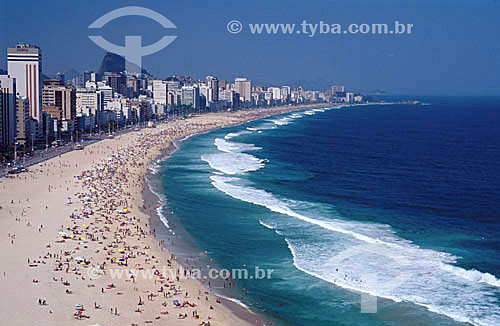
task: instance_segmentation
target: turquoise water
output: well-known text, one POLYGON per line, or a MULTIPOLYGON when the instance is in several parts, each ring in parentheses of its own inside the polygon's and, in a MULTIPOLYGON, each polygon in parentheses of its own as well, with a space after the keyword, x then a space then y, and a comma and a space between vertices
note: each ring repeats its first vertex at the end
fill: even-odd
POLYGON ((256 267, 273 270, 271 278, 236 280, 237 292, 228 293, 253 310, 264 314, 278 324, 291 325, 499 325, 500 224, 499 217, 500 100, 493 98, 436 98, 425 99, 425 105, 374 105, 303 111, 265 119, 190 138, 166 161, 159 163, 160 190, 169 200, 161 212, 175 224, 183 227, 168 231, 191 241, 191 255, 200 253, 223 269, 247 268, 252 276, 256 267), (377 313, 362 313, 362 309, 374 309, 375 295, 377 313))

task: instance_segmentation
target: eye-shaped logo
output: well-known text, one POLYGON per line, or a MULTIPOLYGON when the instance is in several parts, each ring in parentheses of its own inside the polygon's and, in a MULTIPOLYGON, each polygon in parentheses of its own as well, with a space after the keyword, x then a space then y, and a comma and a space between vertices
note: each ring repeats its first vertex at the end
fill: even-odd
MULTIPOLYGON (((153 44, 142 47, 142 36, 131 36, 127 35, 125 38, 125 46, 121 46, 111 43, 100 36, 88 36, 92 41, 102 48, 108 51, 125 57, 126 65, 126 72, 137 73, 142 73, 142 57, 158 52, 167 46, 175 40, 177 36, 164 35, 160 40, 153 44)), ((135 6, 130 6, 114 10, 102 16, 93 22, 88 28, 101 28, 106 24, 114 19, 126 16, 140 16, 147 17, 159 23, 165 28, 176 28, 176 26, 168 19, 159 13, 147 8, 135 6)))

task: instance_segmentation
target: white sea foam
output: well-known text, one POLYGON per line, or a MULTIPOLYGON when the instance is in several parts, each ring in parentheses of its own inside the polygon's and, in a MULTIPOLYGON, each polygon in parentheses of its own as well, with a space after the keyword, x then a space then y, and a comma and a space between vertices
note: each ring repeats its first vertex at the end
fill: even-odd
POLYGON ((219 297, 228 300, 237 304, 246 309, 250 312, 253 313, 248 306, 241 301, 237 299, 225 296, 218 294, 216 295, 219 297))
POLYGON ((226 152, 226 153, 235 152, 241 152, 248 151, 259 150, 262 148, 256 146, 252 144, 239 143, 235 142, 231 142, 224 139, 218 138, 214 139, 214 143, 219 151, 226 152))
POLYGON ((261 123, 255 126, 254 128, 259 131, 262 130, 267 130, 274 129, 277 127, 278 127, 274 122, 269 120, 266 120, 261 123))
POLYGON ((257 158, 249 154, 241 153, 218 153, 216 154, 205 154, 201 156, 201 159, 209 164, 211 168, 230 175, 239 174, 247 172, 259 170, 265 166, 265 161, 257 158))
POLYGON ((267 224, 261 220, 259 220, 259 223, 265 227, 271 230, 274 230, 275 228, 276 227, 269 224, 267 224))
POLYGON ((289 124, 292 119, 288 117, 284 117, 279 119, 273 120, 269 120, 269 121, 274 123, 277 126, 281 126, 289 124))
POLYGON ((229 139, 240 136, 241 135, 246 134, 250 134, 250 132, 245 130, 244 130, 237 132, 233 133, 229 133, 223 137, 225 138, 223 139, 229 139))
POLYGON ((160 206, 156 208, 156 212, 158 216, 164 225, 168 228, 170 228, 170 226, 166 217, 163 213, 163 209, 164 209, 163 205, 160 206))
POLYGON ((155 175, 159 172, 160 166, 160 160, 155 160, 157 161, 152 161, 148 168, 149 168, 151 174, 155 175))
POLYGON ((500 287, 500 280, 493 275, 489 273, 484 273, 474 269, 468 270, 455 266, 447 264, 442 264, 441 267, 443 270, 454 274, 460 277, 468 280, 474 282, 482 283, 486 283, 492 286, 500 287))
MULTIPOLYGON (((148 185, 148 189, 157 197, 159 202, 159 206, 156 208, 156 212, 158 216, 164 225, 168 228, 170 228, 168 221, 166 217, 163 213, 163 209, 164 209, 166 203, 166 199, 165 195, 158 192, 156 190, 151 181, 151 180, 146 177, 146 184, 148 185)), ((158 163, 161 161, 159 160, 156 162, 158 163)))
POLYGON ((316 114, 316 112, 312 110, 307 110, 309 111, 305 111, 304 114, 308 115, 312 115, 316 114))
POLYGON ((236 137, 240 135, 240 133, 229 133, 223 137, 225 138, 223 139, 230 139, 236 137))
POLYGON ((260 224, 267 228, 267 229, 274 230, 276 234, 280 235, 284 235, 282 234, 284 233, 276 229, 276 225, 272 225, 264 222, 261 220, 259 220, 259 224, 260 224))
POLYGON ((372 238, 361 233, 352 231, 352 227, 349 227, 349 222, 342 221, 338 220, 334 221, 324 221, 311 218, 297 213, 290 209, 287 204, 275 198, 272 194, 262 190, 234 185, 229 182, 235 179, 216 176, 212 176, 211 179, 214 186, 218 189, 235 198, 258 205, 266 207, 272 211, 297 218, 311 224, 316 225, 328 230, 350 235, 359 240, 374 244, 384 244, 388 246, 398 246, 397 243, 386 242, 383 240, 376 238, 372 238))
POLYGON ((228 141, 220 138, 216 138, 214 143, 220 152, 212 154, 205 154, 201 156, 201 159, 209 164, 214 169, 224 173, 233 175, 258 170, 264 167, 266 161, 258 158, 250 154, 244 153, 242 151, 253 151, 261 149, 252 144, 247 144, 228 141))
POLYGON ((272 230, 278 235, 283 235, 283 231, 282 233, 281 231, 276 229, 276 225, 272 225, 264 222, 261 220, 259 220, 259 224, 270 230, 272 230))
MULTIPOLYGON (((305 240, 303 235, 286 240, 293 257, 296 268, 313 276, 342 287, 397 301, 406 301, 423 306, 431 311, 448 316, 456 320, 480 326, 500 325, 500 313, 497 308, 499 303, 494 294, 497 290, 498 281, 493 275, 473 270, 467 270, 451 265, 456 260, 455 256, 433 250, 425 249, 395 235, 391 228, 386 225, 332 219, 314 218, 298 212, 290 202, 278 198, 271 193, 242 184, 240 179, 232 177, 211 176, 213 186, 232 197, 267 208, 271 211, 287 215, 310 225, 314 225, 313 229, 306 227, 301 228, 302 232, 313 230, 312 237, 305 240), (341 260, 332 262, 332 258, 340 257, 355 246, 362 246, 364 251, 347 255, 341 260), (402 278, 403 282, 395 287, 382 286, 400 278, 407 275, 409 278, 402 278), (368 276, 377 276, 378 283, 369 282, 368 276)), ((287 226, 272 225, 259 221, 262 225, 275 229, 279 226, 281 230, 287 226)))

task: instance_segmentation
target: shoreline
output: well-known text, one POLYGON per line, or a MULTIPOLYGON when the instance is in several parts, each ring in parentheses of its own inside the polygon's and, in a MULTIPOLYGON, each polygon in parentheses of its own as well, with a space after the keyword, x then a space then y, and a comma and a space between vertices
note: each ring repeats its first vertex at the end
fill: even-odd
POLYGON ((0 226, 7 236, 1 238, 0 243, 5 249, 0 252, 0 258, 3 263, 0 280, 0 292, 11 299, 0 307, 0 317, 11 320, 14 324, 32 324, 43 325, 68 324, 77 319, 87 319, 91 324, 124 325, 154 324, 158 323, 204 325, 256 325, 241 318, 207 290, 206 283, 191 278, 174 280, 158 272, 161 265, 168 265, 171 271, 182 271, 183 267, 155 236, 155 230, 150 231, 151 213, 140 209, 144 204, 145 177, 152 161, 165 154, 165 149, 175 147, 174 142, 189 136, 270 116, 303 109, 328 106, 325 102, 314 105, 264 108, 232 112, 210 113, 160 124, 155 128, 127 133, 89 145, 81 151, 72 151, 35 165, 26 173, 0 179, 0 226), (155 270, 155 275, 147 279, 134 278, 132 271, 155 270), (112 271, 121 271, 126 277, 113 278, 112 271), (186 304, 179 308, 172 304, 174 298, 186 304), (18 312, 14 318, 11 311, 18 312))
MULTIPOLYGON (((255 321, 259 319, 259 325, 265 325, 269 326, 276 324, 267 320, 266 316, 261 316, 261 313, 252 311, 249 307, 239 302, 239 300, 235 298, 225 296, 213 290, 198 280, 201 284, 204 287, 215 296, 219 298, 223 305, 229 309, 239 318, 247 322, 251 325, 255 325, 255 321)), ((146 214, 150 215, 149 220, 151 225, 162 227, 168 230, 161 220, 156 209, 164 207, 165 203, 161 206, 159 197, 147 187, 144 188, 143 196, 146 208, 142 208, 146 214)), ((177 258, 182 257, 177 253, 174 245, 166 245, 167 252, 175 254, 177 258)), ((190 249, 187 250, 195 250, 195 244, 189 243, 190 249)))
MULTIPOLYGON (((181 139, 176 139, 166 148, 159 153, 154 159, 149 162, 147 171, 144 176, 145 182, 143 193, 143 199, 145 207, 141 208, 150 216, 149 219, 151 225, 159 225, 168 231, 169 227, 165 226, 158 210, 168 205, 168 198, 160 198, 160 195, 156 191, 152 191, 151 187, 161 186, 161 181, 158 172, 152 173, 151 165, 163 162, 168 160, 174 152, 180 149, 184 141, 194 137, 213 132, 220 129, 230 128, 266 118, 287 113, 306 110, 310 108, 326 107, 325 102, 320 105, 316 105, 297 108, 273 114, 266 115, 252 119, 246 120, 227 126, 221 126, 188 135, 181 139), (149 178, 157 178, 154 182, 149 178)), ((276 325, 277 321, 272 320, 261 312, 256 312, 241 302, 236 298, 218 293, 209 288, 209 292, 213 292, 223 303, 240 318, 252 324, 258 320, 259 325, 276 325)), ((197 251, 202 251, 196 245, 192 239, 183 240, 192 252, 197 251)), ((165 245, 166 249, 171 253, 177 254, 175 245, 165 245)), ((171 220, 166 216, 164 216, 170 226, 171 220)), ((188 231, 182 230, 189 235, 188 231)), ((206 283, 201 285, 207 287, 206 283)), ((236 289, 237 294, 241 292, 236 289)))

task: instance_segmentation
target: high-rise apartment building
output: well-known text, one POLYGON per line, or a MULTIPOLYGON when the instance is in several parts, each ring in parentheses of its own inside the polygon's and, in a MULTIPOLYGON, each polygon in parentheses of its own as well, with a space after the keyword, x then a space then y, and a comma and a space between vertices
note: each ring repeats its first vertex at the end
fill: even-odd
POLYGON ((200 98, 199 89, 198 87, 190 86, 183 86, 182 89, 182 105, 187 105, 191 106, 197 110, 200 106, 200 98))
POLYGON ((234 84, 234 90, 238 93, 240 97, 240 101, 245 102, 250 102, 251 100, 251 81, 246 78, 236 78, 234 84))
POLYGON ((232 90, 221 89, 219 93, 219 98, 220 100, 228 103, 232 106, 235 107, 239 105, 239 96, 240 95, 236 96, 236 92, 232 90))
POLYGON ((102 101, 102 105, 103 107, 113 100, 114 92, 113 93, 113 88, 109 86, 102 82, 97 82, 97 90, 101 93, 102 101))
POLYGON ((0 107, 0 147, 6 148, 14 145, 16 134, 16 86, 16 79, 11 77, 10 75, 0 75, 1 104, 0 107))
POLYGON ((342 85, 332 85, 330 91, 332 95, 335 95, 340 93, 344 93, 345 91, 345 87, 342 85))
POLYGON ((26 97, 29 99, 30 109, 30 117, 40 122, 41 117, 41 107, 42 89, 41 84, 42 58, 41 49, 36 46, 28 44, 19 44, 14 48, 8 48, 8 74, 16 80, 17 91, 18 95, 26 97))
POLYGON ((30 111, 29 100, 25 97, 17 96, 17 104, 16 127, 16 141, 21 145, 25 144, 25 143, 34 138, 34 136, 31 131, 30 125, 31 125, 30 111))
POLYGON ((212 76, 207 76, 206 79, 206 86, 212 89, 210 98, 207 98, 207 102, 214 102, 218 101, 218 96, 219 82, 217 78, 212 76))
POLYGON ((218 84, 219 89, 226 89, 226 85, 228 84, 226 80, 220 80, 219 79, 218 84))
POLYGON ((153 99, 155 104, 160 104, 167 105, 168 103, 168 86, 166 82, 162 80, 154 80, 152 84, 153 95, 153 99))
POLYGON ((211 87, 207 85, 202 85, 199 87, 200 95, 204 98, 205 102, 205 106, 209 106, 211 105, 209 104, 214 102, 213 97, 214 99, 214 89, 211 87))
POLYGON ((128 91, 127 86, 127 77, 123 75, 116 73, 109 72, 105 72, 104 75, 103 80, 106 81, 107 85, 113 88, 115 92, 116 92, 125 96, 127 96, 128 91))
POLYGON ((180 82, 178 81, 166 81, 165 84, 166 82, 169 91, 173 91, 178 89, 182 86, 180 86, 180 82))
POLYGON ((103 106, 102 99, 102 93, 94 89, 77 89, 76 94, 76 104, 77 114, 81 114, 97 116, 98 112, 102 110, 103 106))
POLYGON ((281 100, 285 102, 288 102, 290 100, 291 90, 290 86, 282 86, 281 89, 281 100))
POLYGON ((277 87, 269 87, 268 90, 268 92, 270 92, 272 96, 272 100, 276 101, 280 101, 281 99, 281 89, 277 87))
POLYGON ((54 116, 55 114, 59 119, 72 120, 76 117, 76 93, 74 89, 70 87, 65 87, 63 83, 56 79, 49 79, 44 82, 44 86, 42 90, 42 106, 44 111, 54 116), (56 109, 60 112, 53 114, 56 109))

